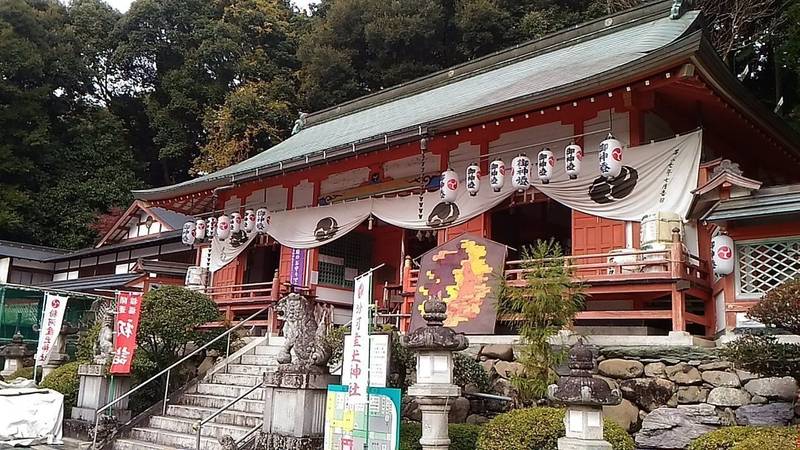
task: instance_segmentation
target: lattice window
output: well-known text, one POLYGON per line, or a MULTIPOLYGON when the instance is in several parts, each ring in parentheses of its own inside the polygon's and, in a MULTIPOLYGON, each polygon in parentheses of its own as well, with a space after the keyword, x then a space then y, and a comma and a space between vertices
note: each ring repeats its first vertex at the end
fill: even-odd
POLYGON ((319 248, 318 277, 319 284, 353 289, 354 283, 353 277, 369 269, 372 255, 372 241, 370 236, 361 233, 353 232, 333 242, 319 248))
POLYGON ((738 293, 742 296, 749 297, 759 297, 771 289, 790 279, 800 276, 800 237, 787 239, 758 241, 754 242, 736 242, 737 264, 736 280, 738 293))

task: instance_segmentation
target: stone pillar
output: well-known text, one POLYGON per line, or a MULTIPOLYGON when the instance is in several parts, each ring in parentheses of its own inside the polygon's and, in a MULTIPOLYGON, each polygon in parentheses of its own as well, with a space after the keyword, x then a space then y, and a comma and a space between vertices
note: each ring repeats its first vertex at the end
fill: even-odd
MULTIPOLYGON (((131 385, 130 376, 114 376, 112 387, 110 376, 106 373, 104 366, 93 364, 81 364, 78 373, 80 378, 79 391, 76 406, 72 408, 71 418, 91 422, 95 421, 95 411, 115 399, 125 394, 130 390, 131 385)), ((112 415, 120 422, 127 422, 131 417, 131 412, 128 408, 128 402, 129 398, 125 398, 111 408, 112 415)), ((101 414, 107 415, 110 411, 105 411, 101 414)))
POLYGON ((417 379, 415 384, 409 387, 408 394, 416 398, 422 414, 422 436, 419 442, 424 450, 448 450, 450 443, 448 428, 448 416, 451 404, 460 394, 460 388, 452 384, 453 360, 453 352, 465 349, 468 345, 467 337, 443 325, 446 315, 447 304, 439 298, 432 298, 425 301, 423 305, 424 312, 423 317, 427 322, 427 326, 419 328, 404 337, 404 345, 417 352, 417 379))

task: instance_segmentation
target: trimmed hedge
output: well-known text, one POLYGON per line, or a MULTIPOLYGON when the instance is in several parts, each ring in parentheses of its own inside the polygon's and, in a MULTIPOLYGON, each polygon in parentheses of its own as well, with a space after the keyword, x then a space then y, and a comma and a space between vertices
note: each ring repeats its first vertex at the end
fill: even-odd
POLYGON ((796 427, 764 427, 742 426, 733 426, 723 428, 707 433, 693 441, 689 446, 687 450, 793 450, 797 449, 798 431, 796 427))
MULTIPOLYGON (((565 436, 564 417, 565 413, 564 409, 547 407, 536 407, 515 410, 499 415, 483 426, 477 442, 477 450, 557 450, 557 442, 558 438, 565 436)), ((622 428, 610 420, 605 420, 604 425, 604 434, 605 440, 612 444, 613 450, 634 450, 634 441, 622 428)))
POLYGON ((78 394, 79 384, 78 367, 85 362, 79 361, 75 361, 64 364, 55 369, 46 376, 39 385, 40 388, 46 388, 54 390, 63 394, 65 411, 69 411, 75 406, 78 394))
MULTIPOLYGON (((449 436, 451 440, 450 450, 474 450, 476 447, 476 442, 482 426, 470 424, 449 424, 449 436)), ((422 433, 421 424, 416 422, 402 422, 400 430, 400 450, 421 450, 422 448, 419 442, 422 433)))

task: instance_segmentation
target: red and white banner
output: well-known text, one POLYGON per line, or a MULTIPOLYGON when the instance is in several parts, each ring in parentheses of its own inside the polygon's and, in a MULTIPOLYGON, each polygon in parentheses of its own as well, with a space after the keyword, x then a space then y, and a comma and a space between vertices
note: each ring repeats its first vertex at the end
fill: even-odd
POLYGON ((117 294, 115 326, 114 349, 114 353, 111 366, 109 372, 112 374, 130 374, 131 370, 131 366, 136 346, 136 340, 140 315, 142 294, 135 292, 121 292, 117 294))
POLYGON ((45 298, 44 312, 40 326, 38 346, 36 356, 36 365, 42 365, 48 362, 53 351, 57 344, 68 300, 69 297, 46 293, 45 298))

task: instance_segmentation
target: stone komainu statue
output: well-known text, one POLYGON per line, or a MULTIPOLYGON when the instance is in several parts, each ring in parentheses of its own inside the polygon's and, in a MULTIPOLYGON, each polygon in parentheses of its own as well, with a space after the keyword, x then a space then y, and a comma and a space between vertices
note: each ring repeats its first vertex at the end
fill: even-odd
POLYGON ((113 356, 114 351, 113 338, 114 304, 109 301, 99 300, 92 304, 91 308, 95 313, 96 323, 101 323, 102 325, 96 341, 93 345, 94 363, 101 365, 107 364, 113 356))
POLYGON ((280 319, 284 320, 283 334, 285 338, 285 342, 276 359, 281 365, 281 370, 293 370, 323 372, 327 371, 327 364, 331 356, 331 349, 326 340, 326 336, 331 326, 331 313, 329 309, 316 303, 297 293, 290 293, 279 301, 275 307, 280 319))

